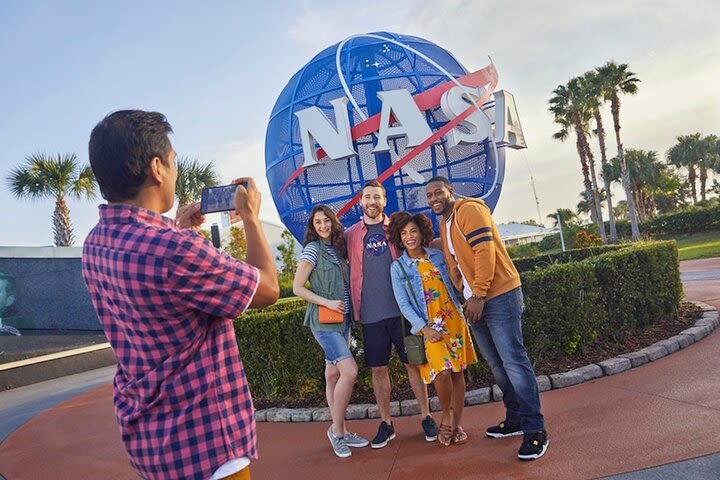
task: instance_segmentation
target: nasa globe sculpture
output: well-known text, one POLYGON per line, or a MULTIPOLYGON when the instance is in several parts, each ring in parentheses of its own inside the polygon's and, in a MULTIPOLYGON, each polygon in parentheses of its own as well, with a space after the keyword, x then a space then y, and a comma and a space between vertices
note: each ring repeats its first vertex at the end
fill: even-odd
POLYGON ((268 124, 265 149, 267 178, 280 219, 297 240, 302 240, 309 213, 314 205, 327 204, 336 212, 345 227, 357 222, 363 214, 359 204, 359 192, 366 181, 374 179, 382 182, 387 192, 387 215, 400 210, 426 213, 437 224, 426 203, 424 185, 433 175, 448 177, 459 196, 481 198, 493 209, 498 201, 504 176, 504 148, 526 148, 512 94, 495 90, 499 78, 493 64, 471 73, 448 51, 426 40, 417 37, 381 32, 352 36, 322 51, 292 77, 277 100, 268 124))

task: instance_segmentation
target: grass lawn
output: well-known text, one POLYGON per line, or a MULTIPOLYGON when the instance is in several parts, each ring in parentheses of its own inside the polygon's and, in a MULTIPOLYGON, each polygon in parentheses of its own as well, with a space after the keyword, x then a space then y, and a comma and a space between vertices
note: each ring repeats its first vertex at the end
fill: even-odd
POLYGON ((687 260, 716 257, 720 257, 720 230, 713 232, 707 232, 666 236, 657 239, 667 240, 672 239, 676 241, 678 245, 679 255, 679 260, 687 260))

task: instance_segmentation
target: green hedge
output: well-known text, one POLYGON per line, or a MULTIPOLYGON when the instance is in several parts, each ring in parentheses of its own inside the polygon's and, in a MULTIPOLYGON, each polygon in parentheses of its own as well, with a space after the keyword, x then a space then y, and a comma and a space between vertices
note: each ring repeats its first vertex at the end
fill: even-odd
POLYGON ((680 276, 677 246, 674 241, 641 243, 629 248, 605 254, 592 259, 603 296, 603 302, 608 317, 606 328, 613 337, 620 338, 628 328, 641 327, 649 325, 659 318, 674 314, 682 297, 682 285, 680 276))
POLYGON ((720 230, 720 206, 713 206, 715 207, 695 208, 690 210, 658 216, 653 219, 646 222, 641 225, 641 233, 645 233, 653 235, 702 232, 720 230))
POLYGON ((622 249, 628 247, 628 244, 617 244, 615 245, 607 245, 582 249, 571 249, 561 253, 539 255, 534 257, 518 259, 512 260, 519 272, 531 271, 537 267, 546 267, 553 264, 570 262, 583 260, 587 258, 596 256, 611 251, 622 249))
MULTIPOLYGON (((534 364, 570 357, 584 350, 598 339, 621 339, 629 328, 645 326, 660 318, 675 315, 682 296, 676 244, 670 241, 600 248, 584 253, 574 251, 551 262, 537 263, 521 274, 526 307, 523 317, 523 332, 527 349, 534 364)), ((293 300, 262 310, 250 310, 235 320, 237 339, 253 394, 258 397, 291 401, 299 398, 312 399, 321 403, 324 397, 324 365, 323 354, 308 328, 301 326, 305 310, 302 300, 293 300)), ((371 395, 371 371, 364 366, 360 328, 354 328, 352 349, 360 369, 355 390, 371 395)), ((404 369, 394 355, 390 370, 394 385, 405 384, 407 380, 404 369)), ((483 360, 467 370, 468 378, 487 374, 488 367, 483 360)))

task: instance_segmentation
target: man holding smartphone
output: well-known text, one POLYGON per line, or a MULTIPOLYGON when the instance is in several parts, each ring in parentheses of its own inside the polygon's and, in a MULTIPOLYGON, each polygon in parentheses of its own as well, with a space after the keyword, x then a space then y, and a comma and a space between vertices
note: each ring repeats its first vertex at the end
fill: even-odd
POLYGON ((275 265, 259 221, 260 194, 251 178, 238 179, 235 183, 247 182, 247 187, 238 185, 235 195, 236 212, 243 220, 247 243, 247 262, 241 262, 217 250, 196 229, 204 220, 199 203, 178 208, 175 221, 161 215, 173 207, 177 174, 174 151, 167 135, 173 130, 161 113, 130 110, 109 114, 93 129, 89 144, 89 161, 107 205, 100 205, 100 219, 84 242, 82 263, 84 280, 99 318, 118 361, 114 384, 114 402, 116 417, 131 464, 143 479, 249 479, 249 459, 257 457, 256 434, 252 400, 236 343, 232 320, 249 307, 265 307, 277 301, 279 290, 275 265))

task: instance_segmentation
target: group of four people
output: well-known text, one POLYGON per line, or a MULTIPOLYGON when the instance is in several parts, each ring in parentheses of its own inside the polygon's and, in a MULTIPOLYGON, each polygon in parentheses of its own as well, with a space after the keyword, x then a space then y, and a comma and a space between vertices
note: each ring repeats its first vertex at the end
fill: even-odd
MULTIPOLYGON (((198 203, 179 207, 174 221, 162 215, 173 208, 177 176, 176 155, 168 136, 173 131, 164 114, 128 109, 107 115, 92 131, 89 144, 89 162, 107 205, 100 205, 100 220, 88 235, 83 245, 82 274, 92 302, 117 359, 113 399, 117 423, 132 467, 143 479, 249 480, 250 459, 258 456, 253 404, 235 336, 232 320, 249 307, 261 308, 277 301, 279 290, 276 267, 259 220, 260 194, 252 178, 236 179, 235 210, 244 223, 248 251, 244 263, 219 251, 197 229, 205 222, 198 203)), ((520 321, 523 306, 519 280, 483 201, 468 199, 455 202, 449 181, 434 177, 427 185, 427 202, 440 221, 442 253, 427 247, 432 234, 426 217, 400 212, 389 219, 382 213, 387 199, 381 184, 371 182, 362 189, 363 219, 344 233, 332 210, 321 205, 312 210, 294 288, 309 304, 305 320, 326 355, 327 397, 334 421, 327 433, 337 454, 348 456, 348 447, 367 445, 367 441, 346 430, 344 415, 358 371, 348 347, 350 314, 362 323, 365 361, 372 369, 373 385, 382 422, 372 445, 382 447, 396 435, 390 415, 390 381, 387 367, 393 344, 405 366, 422 414, 422 426, 426 439, 446 445, 466 441, 467 435, 460 425, 465 391, 463 369, 476 358, 462 312, 475 333, 478 348, 490 365, 504 396, 507 413, 505 421, 487 430, 487 436, 498 437, 525 434, 519 458, 538 458, 545 452, 547 441, 534 374, 523 345, 520 321), (419 368, 409 364, 403 347, 401 313, 409 321, 411 332, 424 336, 429 362, 419 368), (429 412, 426 384, 434 381, 444 411, 439 431, 429 412), (343 315, 339 324, 320 323, 317 318, 320 307, 343 315)))
POLYGON ((421 213, 397 212, 388 218, 384 213, 387 192, 377 180, 365 183, 360 195, 363 218, 345 231, 333 211, 326 205, 317 205, 310 212, 294 284, 294 293, 308 301, 305 322, 325 354, 326 397, 333 421, 327 433, 336 456, 351 457, 350 447, 384 448, 396 435, 391 417, 389 363, 393 345, 405 367, 421 413, 421 424, 426 441, 438 441, 442 446, 464 443, 469 437, 461 425, 465 396, 465 368, 477 361, 469 326, 474 330, 480 351, 489 364, 504 397, 507 413, 504 421, 487 429, 486 436, 497 438, 525 434, 517 456, 524 460, 535 460, 544 454, 548 444, 535 376, 522 340, 521 317, 524 306, 519 276, 504 247, 488 209, 482 200, 470 199, 455 201, 453 188, 447 178, 435 176, 426 185, 427 204, 440 219, 440 250, 430 247, 434 234, 430 219, 421 213), (371 442, 346 429, 345 415, 357 374, 357 365, 350 350, 351 321, 361 322, 365 365, 371 368, 373 388, 381 422, 371 442), (404 331, 422 336, 427 362, 420 365, 410 365, 403 343, 404 331), (443 413, 439 428, 430 414, 427 387, 434 382, 443 413), (333 323, 322 322, 322 308, 340 313, 333 323))

